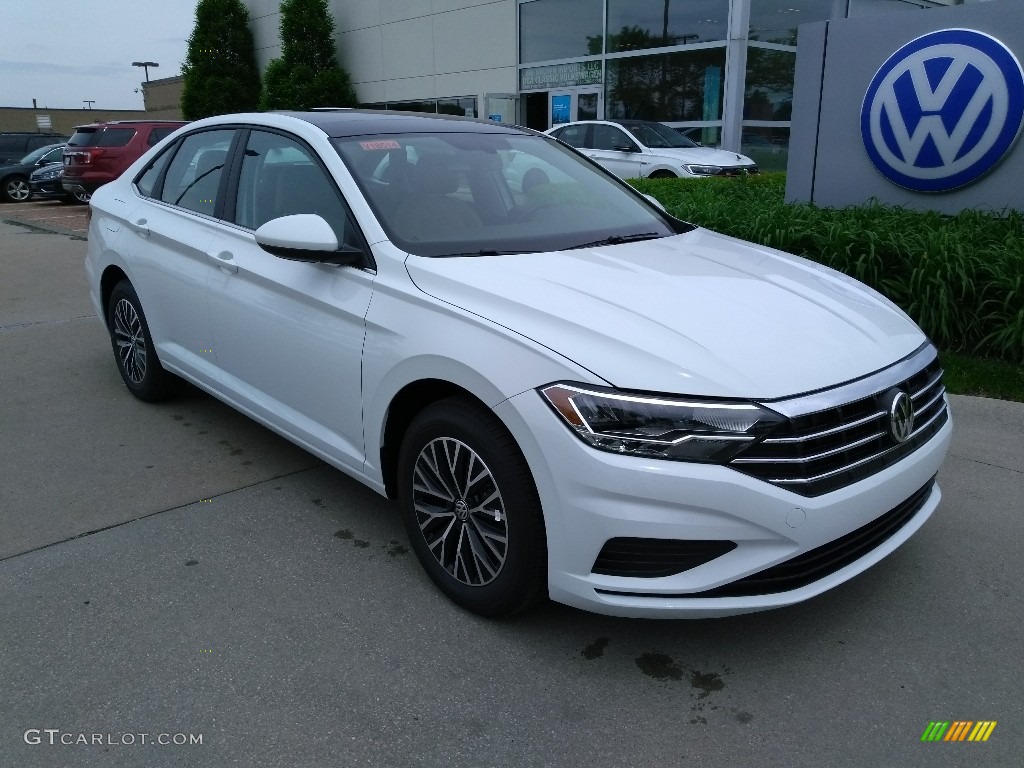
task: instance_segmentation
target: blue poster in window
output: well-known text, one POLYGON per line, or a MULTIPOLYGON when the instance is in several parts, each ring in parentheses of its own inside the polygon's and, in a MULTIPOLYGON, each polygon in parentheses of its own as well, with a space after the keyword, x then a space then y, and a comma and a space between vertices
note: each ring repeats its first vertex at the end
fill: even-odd
POLYGON ((704 84, 704 96, 702 120, 707 121, 719 120, 721 118, 720 111, 720 97, 719 93, 721 84, 721 69, 716 66, 708 66, 705 71, 704 84))
POLYGON ((552 125, 556 125, 570 122, 571 95, 567 95, 551 96, 552 125))

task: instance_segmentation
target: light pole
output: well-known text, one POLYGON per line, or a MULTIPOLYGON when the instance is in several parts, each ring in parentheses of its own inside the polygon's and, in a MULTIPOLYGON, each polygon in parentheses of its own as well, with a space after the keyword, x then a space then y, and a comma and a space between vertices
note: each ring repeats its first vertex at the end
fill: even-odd
POLYGON ((94 104, 96 100, 83 100, 83 103, 87 105, 86 109, 92 109, 92 104, 94 104))
POLYGON ((146 80, 147 84, 149 81, 148 69, 151 67, 155 68, 159 66, 158 62, 148 61, 136 61, 132 62, 132 66, 144 68, 146 80))

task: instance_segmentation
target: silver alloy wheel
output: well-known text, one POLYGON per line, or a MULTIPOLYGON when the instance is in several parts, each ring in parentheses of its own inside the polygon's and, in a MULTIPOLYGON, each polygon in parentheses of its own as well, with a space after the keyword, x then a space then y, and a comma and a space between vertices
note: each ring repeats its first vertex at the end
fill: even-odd
POLYGON ((118 359, 126 376, 136 385, 141 384, 145 377, 147 364, 146 341, 139 316, 134 307, 127 299, 121 298, 116 305, 114 313, 114 333, 117 346, 118 359))
POLYGON ((23 202, 29 199, 31 192, 28 182, 22 179, 11 179, 6 186, 6 192, 9 198, 16 202, 23 202))
POLYGON ((84 204, 89 202, 91 198, 91 194, 87 192, 76 192, 78 191, 72 193, 72 195, 77 202, 84 204))
POLYGON ((492 473, 477 453, 464 443, 453 438, 442 437, 433 440, 422 449, 414 465, 413 490, 414 509, 419 529, 435 559, 456 580, 469 586, 483 586, 496 579, 505 562, 507 553, 507 520, 504 503, 492 473))

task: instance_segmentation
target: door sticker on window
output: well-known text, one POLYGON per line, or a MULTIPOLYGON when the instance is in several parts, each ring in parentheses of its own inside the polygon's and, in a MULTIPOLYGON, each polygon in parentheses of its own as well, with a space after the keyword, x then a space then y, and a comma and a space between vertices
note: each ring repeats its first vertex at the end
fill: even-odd
POLYGON ((365 150, 371 151, 376 150, 400 149, 401 147, 397 141, 393 140, 377 140, 375 141, 366 141, 360 142, 360 146, 365 150))

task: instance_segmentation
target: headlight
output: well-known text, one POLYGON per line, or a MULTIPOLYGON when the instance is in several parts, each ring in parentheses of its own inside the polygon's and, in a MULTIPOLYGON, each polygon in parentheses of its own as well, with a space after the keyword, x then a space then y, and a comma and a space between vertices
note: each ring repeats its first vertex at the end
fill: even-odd
POLYGON ((705 165, 687 164, 682 167, 689 173, 693 175, 716 175, 720 173, 722 169, 721 167, 712 165, 705 165))
POLYGON ((724 463, 765 435, 784 419, 779 414, 752 403, 732 402, 700 402, 656 396, 637 395, 599 387, 582 387, 559 383, 542 388, 541 394, 577 436, 593 447, 614 453, 683 461, 724 463))
POLYGON ((62 167, 58 165, 57 167, 37 172, 32 175, 32 179, 37 181, 53 179, 62 175, 63 171, 62 167))

